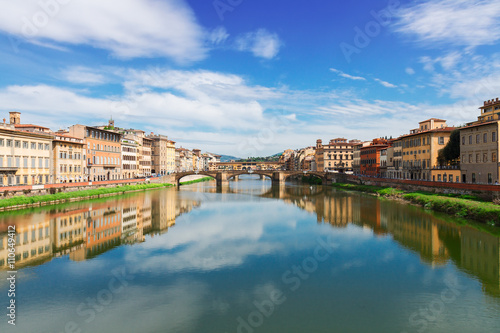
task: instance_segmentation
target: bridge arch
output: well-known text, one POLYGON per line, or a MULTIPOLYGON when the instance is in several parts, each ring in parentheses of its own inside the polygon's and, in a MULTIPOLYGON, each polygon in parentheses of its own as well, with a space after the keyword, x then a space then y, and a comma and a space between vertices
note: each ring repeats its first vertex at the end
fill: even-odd
POLYGON ((216 179, 216 172, 204 171, 196 171, 198 172, 193 171, 190 171, 186 172, 176 173, 176 182, 177 186, 179 186, 182 178, 193 175, 198 175, 210 177, 216 179))
POLYGON ((290 178, 290 177, 303 176, 313 176, 322 180, 323 184, 325 182, 326 178, 325 179, 325 174, 321 172, 309 171, 305 173, 302 171, 298 171, 296 172, 288 173, 284 175, 284 179, 286 180, 290 178))
POLYGON ((263 176, 267 177, 272 180, 273 178, 273 176, 271 172, 267 172, 258 170, 252 170, 252 172, 249 172, 249 170, 240 170, 242 171, 231 174, 228 178, 228 180, 234 179, 236 177, 242 175, 254 175, 263 176))

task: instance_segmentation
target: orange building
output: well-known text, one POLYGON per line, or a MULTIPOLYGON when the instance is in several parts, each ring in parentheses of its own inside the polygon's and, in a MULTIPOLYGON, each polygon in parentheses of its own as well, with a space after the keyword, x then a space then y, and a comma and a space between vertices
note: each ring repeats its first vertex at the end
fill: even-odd
POLYGON ((105 204, 99 204, 96 206, 91 207, 86 217, 86 258, 90 258, 106 251, 111 248, 120 244, 122 228, 122 210, 120 206, 112 206, 105 204))
POLYGON ((114 180, 121 179, 121 135, 116 132, 78 124, 69 127, 69 135, 83 139, 86 147, 86 160, 87 176, 90 181, 114 180))
POLYGON ((372 176, 375 177, 380 176, 380 162, 381 150, 385 149, 389 147, 389 143, 387 139, 377 138, 379 139, 374 139, 370 145, 360 148, 360 171, 362 175, 372 176))

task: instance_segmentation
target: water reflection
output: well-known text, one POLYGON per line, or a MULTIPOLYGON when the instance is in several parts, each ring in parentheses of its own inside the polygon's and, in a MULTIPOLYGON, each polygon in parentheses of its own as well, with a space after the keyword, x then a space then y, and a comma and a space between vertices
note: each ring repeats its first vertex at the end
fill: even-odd
POLYGON ((40 209, 30 214, 25 211, 9 212, 2 215, 0 225, 0 268, 6 270, 8 252, 7 245, 7 230, 9 225, 16 225, 16 267, 19 269, 24 267, 42 264, 56 257, 69 254, 70 260, 79 261, 93 258, 111 249, 124 244, 130 244, 144 242, 146 235, 154 235, 166 233, 175 223, 176 218, 182 214, 190 212, 194 208, 200 205, 199 201, 187 199, 178 199, 178 191, 172 190, 148 192, 98 202, 70 204, 60 208, 46 209, 40 209))
MULTIPOLYGON (((204 195, 181 195, 194 189, 202 193, 224 194, 237 193, 249 194, 261 199, 278 199, 315 215, 318 223, 330 225, 335 228, 345 228, 351 224, 370 230, 376 237, 391 237, 404 249, 418 254, 422 262, 432 267, 442 267, 451 261, 459 268, 477 278, 482 284, 484 290, 491 295, 500 296, 500 238, 487 232, 454 223, 449 219, 431 214, 419 208, 351 193, 338 192, 322 186, 289 186, 271 187, 267 181, 261 181, 245 187, 242 182, 221 189, 209 184, 160 191, 141 193, 89 203, 75 203, 51 209, 41 208, 29 214, 22 211, 2 214, 0 225, 0 268, 6 270, 7 254, 7 226, 16 224, 16 268, 43 264, 55 257, 66 255, 73 261, 89 260, 120 245, 145 242, 147 235, 161 235, 174 226, 178 217, 200 206, 203 200, 210 200, 204 195)), ((219 261, 211 262, 202 256, 214 245, 199 241, 200 251, 196 252, 196 246, 181 261, 210 269, 221 266, 219 261), (192 263, 201 259, 203 263, 192 263)), ((222 216, 217 216, 219 227, 212 223, 210 234, 216 234, 215 238, 222 242, 226 239, 224 235, 234 226, 222 216)), ((231 261, 231 265, 241 264, 241 257, 228 259, 237 255, 238 247, 234 247, 220 253, 221 261, 231 261)), ((243 232, 236 238, 242 245, 248 235, 243 232)), ((228 237, 226 246, 230 246, 236 240, 228 237)), ((249 251, 254 254, 263 253, 265 246, 258 251, 249 251)), ((171 240, 171 244, 182 244, 182 240, 171 240)), ((217 200, 228 200, 229 196, 219 196, 217 200)), ((271 244, 265 243, 268 249, 276 247, 271 244)), ((195 242, 194 238, 188 242, 195 242)))
POLYGON ((385 200, 379 200, 362 195, 340 192, 324 187, 279 187, 270 189, 261 196, 280 199, 293 204, 306 211, 316 214, 318 223, 327 223, 337 228, 343 228, 350 224, 354 224, 372 230, 374 235, 381 236, 388 235, 405 248, 418 254, 423 262, 433 267, 444 266, 450 259, 461 269, 477 277, 483 283, 483 289, 491 295, 500 296, 500 237, 485 231, 481 231, 471 226, 465 226, 455 223, 452 218, 424 211, 420 208, 385 200))

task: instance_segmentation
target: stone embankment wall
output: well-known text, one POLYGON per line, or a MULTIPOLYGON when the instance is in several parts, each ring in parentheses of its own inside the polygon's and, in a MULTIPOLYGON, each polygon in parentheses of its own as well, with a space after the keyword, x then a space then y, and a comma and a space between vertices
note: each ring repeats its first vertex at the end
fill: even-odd
POLYGON ((500 185, 474 184, 424 181, 377 178, 350 175, 342 175, 342 177, 337 178, 337 182, 345 182, 355 184, 371 185, 376 186, 396 188, 411 192, 420 191, 448 194, 451 193, 455 194, 472 195, 491 201, 500 197, 500 185))
POLYGON ((121 180, 107 181, 89 182, 69 183, 53 184, 37 185, 15 186, 0 187, 0 198, 6 198, 18 195, 25 195, 27 196, 49 194, 61 192, 70 192, 82 190, 93 189, 104 187, 114 187, 118 185, 133 185, 145 183, 159 183, 161 182, 160 178, 144 178, 121 180))

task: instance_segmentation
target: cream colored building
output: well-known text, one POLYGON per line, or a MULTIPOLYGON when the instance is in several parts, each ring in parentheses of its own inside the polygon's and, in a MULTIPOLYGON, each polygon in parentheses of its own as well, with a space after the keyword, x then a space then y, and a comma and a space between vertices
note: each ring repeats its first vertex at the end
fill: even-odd
POLYGON ((17 129, 20 121, 20 113, 14 112, 15 116, 13 118, 11 112, 11 124, 0 124, 0 173, 3 177, 1 182, 4 186, 9 185, 26 185, 45 184, 53 182, 52 175, 52 144, 53 136, 45 131, 38 130, 38 126, 31 125, 30 129, 17 129))
POLYGON ((362 142, 358 140, 348 140, 344 138, 337 138, 331 140, 327 145, 323 145, 323 153, 324 171, 335 171, 342 170, 346 172, 353 172, 354 150, 354 146, 362 142))
POLYGON ((86 163, 85 162, 85 149, 84 140, 80 138, 72 137, 66 134, 56 133, 52 142, 53 156, 53 179, 55 183, 67 183, 87 181, 87 176, 85 172, 86 163))
POLYGON ((460 128, 460 163, 462 182, 467 183, 493 184, 499 181, 500 174, 499 169, 499 143, 498 136, 500 129, 500 121, 499 117, 500 109, 500 102, 498 98, 494 100, 485 101, 483 106, 479 108, 481 111, 477 121, 467 124, 467 126, 460 128))
POLYGON ((160 175, 169 174, 175 171, 175 141, 169 140, 167 136, 161 135, 156 135, 153 133, 147 137, 152 140, 152 159, 152 172, 160 175))
POLYGON ((135 141, 128 139, 121 139, 121 143, 122 175, 122 179, 129 179, 137 177, 138 173, 138 157, 137 159, 138 153, 138 145, 135 141))

